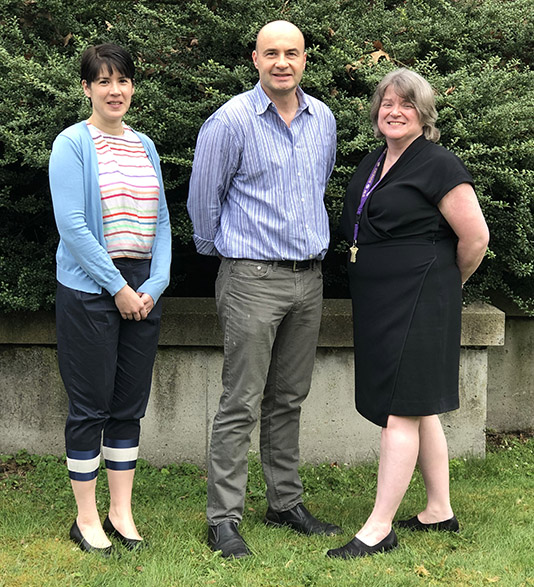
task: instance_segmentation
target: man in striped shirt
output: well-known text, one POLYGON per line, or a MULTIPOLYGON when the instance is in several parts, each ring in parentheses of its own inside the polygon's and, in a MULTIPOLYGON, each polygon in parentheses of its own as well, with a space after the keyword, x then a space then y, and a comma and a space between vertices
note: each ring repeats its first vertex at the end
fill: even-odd
POLYGON ((325 104, 304 93, 299 86, 306 64, 305 42, 301 31, 288 21, 274 21, 261 28, 252 57, 260 78, 255 88, 229 100, 206 121, 198 135, 187 206, 194 226, 194 240, 199 254, 220 256, 221 263, 216 283, 217 310, 224 334, 223 394, 213 424, 208 474, 208 541, 213 550, 222 550, 222 557, 244 557, 252 553, 236 528, 242 519, 247 478, 247 456, 252 432, 261 410, 260 454, 267 490, 268 508, 264 523, 274 526, 288 526, 304 534, 337 534, 341 528, 315 519, 302 503, 302 485, 298 472, 300 407, 309 392, 322 309, 322 261, 329 245, 328 217, 324 204, 324 192, 335 162, 336 127, 333 115, 325 104))

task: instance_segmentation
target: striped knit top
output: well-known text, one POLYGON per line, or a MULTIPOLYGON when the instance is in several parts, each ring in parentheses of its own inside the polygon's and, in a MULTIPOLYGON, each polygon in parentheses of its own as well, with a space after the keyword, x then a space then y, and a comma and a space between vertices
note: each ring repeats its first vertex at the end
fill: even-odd
POLYGON ((140 259, 150 259, 155 236, 158 215, 159 187, 157 175, 139 139, 131 129, 123 123, 124 134, 119 136, 106 134, 87 121, 87 123, 97 151, 103 220, 104 236, 110 258, 126 257, 140 259))

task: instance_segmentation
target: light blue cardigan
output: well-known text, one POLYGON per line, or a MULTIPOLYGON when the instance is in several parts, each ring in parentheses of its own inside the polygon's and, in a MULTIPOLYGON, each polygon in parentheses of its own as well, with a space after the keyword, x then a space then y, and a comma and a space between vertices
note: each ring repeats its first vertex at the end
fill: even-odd
MULTIPOLYGON (((55 218, 60 238, 56 255, 57 267, 57 280, 67 287, 89 293, 101 293, 103 287, 113 296, 127 283, 108 255, 104 237, 97 154, 95 146, 86 122, 82 121, 66 129, 55 138, 49 163, 49 179, 55 218)), ((150 276, 136 291, 150 294, 155 304, 169 283, 171 255, 171 231, 162 178, 159 158, 152 140, 144 134, 136 132, 157 174, 160 187, 158 218, 155 238, 152 249, 150 276)))

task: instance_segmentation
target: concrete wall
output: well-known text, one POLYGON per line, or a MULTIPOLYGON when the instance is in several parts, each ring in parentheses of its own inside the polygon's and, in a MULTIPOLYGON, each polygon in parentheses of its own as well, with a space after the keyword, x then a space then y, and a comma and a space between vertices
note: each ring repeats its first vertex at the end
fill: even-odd
MULTIPOLYGON (((142 424, 141 456, 156 465, 186 461, 205 467, 211 426, 221 392, 222 340, 212 299, 165 298, 161 337, 154 372, 152 392, 146 416, 142 424)), ((9 314, 2 317, 0 323, 0 453, 9 454, 25 449, 33 453, 63 454, 64 450, 63 430, 67 401, 57 367, 54 318, 50 312, 9 314)), ((303 462, 315 463, 324 462, 354 463, 377 458, 380 429, 362 418, 354 409, 352 330, 350 302, 346 300, 325 300, 319 345, 310 394, 303 407, 301 426, 301 458, 303 462)), ((452 456, 484 455, 488 380, 488 347, 498 347, 504 343, 504 313, 488 305, 476 305, 465 309, 463 315, 460 385, 461 409, 442 417, 452 456)), ((257 450, 259 433, 255 430, 252 448, 257 450)))
POLYGON ((502 300, 498 300, 499 305, 506 311, 505 340, 503 346, 489 349, 488 394, 487 427, 494 430, 506 432, 517 431, 534 431, 534 318, 529 318, 517 308, 502 300))

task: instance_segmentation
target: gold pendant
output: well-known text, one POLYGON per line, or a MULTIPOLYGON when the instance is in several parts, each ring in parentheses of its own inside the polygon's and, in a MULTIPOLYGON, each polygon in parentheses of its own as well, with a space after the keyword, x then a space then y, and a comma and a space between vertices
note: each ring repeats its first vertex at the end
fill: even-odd
POLYGON ((351 263, 355 263, 356 261, 356 257, 358 250, 358 248, 355 243, 350 248, 350 261, 351 263))

